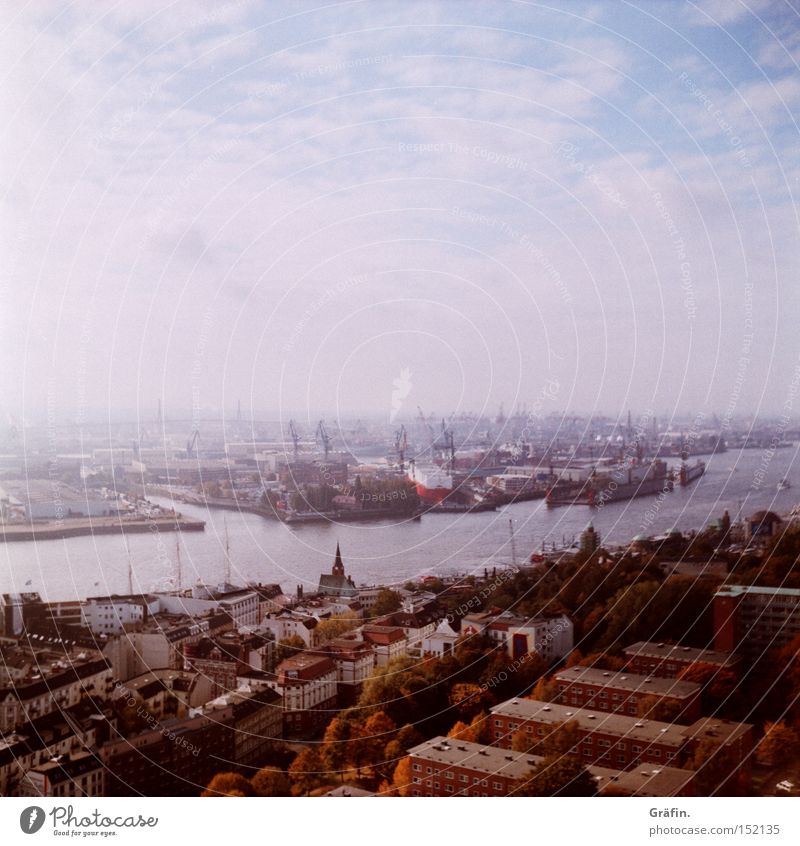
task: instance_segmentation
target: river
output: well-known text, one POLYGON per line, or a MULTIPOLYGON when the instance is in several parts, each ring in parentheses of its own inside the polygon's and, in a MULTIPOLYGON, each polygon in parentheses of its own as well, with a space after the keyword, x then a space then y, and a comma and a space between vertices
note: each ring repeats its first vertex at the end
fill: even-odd
MULTIPOLYGON (((517 560, 522 563, 534 550, 578 535, 590 521, 608 543, 625 543, 638 533, 657 534, 673 527, 698 530, 728 509, 732 517, 765 508, 786 514, 800 498, 800 473, 797 469, 797 447, 778 449, 772 457, 760 449, 706 456, 707 473, 690 486, 659 497, 650 496, 593 509, 583 506, 548 509, 542 500, 522 502, 489 513, 426 515, 419 521, 388 521, 373 523, 287 525, 251 514, 180 505, 180 510, 189 517, 206 520, 206 532, 189 532, 180 536, 181 585, 220 581, 225 573, 225 540, 227 527, 231 579, 235 584, 247 581, 278 582, 290 593, 301 583, 307 591, 316 587, 320 573, 329 571, 339 541, 346 569, 358 584, 394 583, 433 573, 475 571, 512 562, 509 519, 513 524, 517 560), (777 481, 786 476, 797 488, 777 492, 777 481)), ((116 534, 54 540, 3 544, 0 553, 0 592, 37 591, 49 601, 128 591, 128 557, 125 538, 116 534)), ((146 591, 174 584, 177 570, 176 532, 127 535, 134 591, 146 591)))

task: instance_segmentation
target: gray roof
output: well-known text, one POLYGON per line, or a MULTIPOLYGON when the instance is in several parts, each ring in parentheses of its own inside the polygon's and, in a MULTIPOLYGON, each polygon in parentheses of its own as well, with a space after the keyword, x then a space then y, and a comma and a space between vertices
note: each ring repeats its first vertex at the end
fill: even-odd
POLYGON ((660 696, 668 696, 681 699, 690 698, 698 694, 701 688, 699 684, 667 678, 663 678, 620 672, 612 672, 590 667, 576 666, 559 671, 555 677, 560 682, 600 685, 611 688, 660 696))
POLYGON ((576 721, 582 729, 600 733, 606 733, 623 738, 678 747, 682 746, 685 741, 684 731, 685 727, 662 722, 578 708, 571 706, 528 699, 512 699, 493 707, 491 713, 524 720, 529 719, 548 724, 557 724, 570 721, 576 721))
POLYGON ((640 641, 625 648, 623 653, 630 658, 637 656, 657 658, 666 660, 673 659, 689 662, 698 662, 723 665, 731 665, 737 662, 736 658, 727 652, 708 649, 703 649, 672 644, 640 641))

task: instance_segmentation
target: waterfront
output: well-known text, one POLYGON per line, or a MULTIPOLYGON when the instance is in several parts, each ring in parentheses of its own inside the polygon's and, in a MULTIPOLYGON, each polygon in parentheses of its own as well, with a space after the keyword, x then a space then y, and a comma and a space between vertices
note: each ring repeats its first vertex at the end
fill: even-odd
MULTIPOLYGON (((400 582, 432 573, 474 571, 511 562, 509 519, 513 519, 518 563, 524 561, 533 550, 577 536, 590 520, 608 543, 624 543, 638 533, 657 534, 675 526, 685 530, 701 527, 728 509, 733 519, 741 506, 745 516, 763 507, 785 514, 800 498, 800 475, 797 471, 797 447, 777 450, 770 461, 762 449, 705 456, 708 471, 696 482, 660 497, 650 496, 593 509, 583 506, 548 509, 543 500, 526 501, 485 513, 424 515, 420 521, 383 521, 378 523, 287 525, 251 514, 182 505, 178 508, 187 518, 206 520, 206 532, 181 534, 182 585, 221 580, 225 571, 225 540, 227 524, 232 581, 279 582, 288 593, 301 583, 306 590, 316 586, 320 572, 330 570, 336 543, 340 541, 346 568, 358 584, 400 582), (778 492, 777 482, 785 476, 795 487, 778 492)), ((119 535, 98 535, 58 540, 5 544, 0 553, 0 592, 37 591, 50 601, 128 590, 126 541, 119 535)), ((133 589, 144 591, 164 586, 176 573, 176 534, 153 531, 127 537, 133 573, 133 589)))

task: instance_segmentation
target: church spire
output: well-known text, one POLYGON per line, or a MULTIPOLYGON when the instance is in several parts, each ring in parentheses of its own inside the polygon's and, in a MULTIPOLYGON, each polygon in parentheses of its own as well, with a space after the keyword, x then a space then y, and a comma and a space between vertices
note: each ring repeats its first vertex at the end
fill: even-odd
POLYGON ((332 574, 335 576, 339 576, 344 577, 345 573, 344 566, 342 561, 339 543, 337 542, 335 561, 332 570, 332 574))

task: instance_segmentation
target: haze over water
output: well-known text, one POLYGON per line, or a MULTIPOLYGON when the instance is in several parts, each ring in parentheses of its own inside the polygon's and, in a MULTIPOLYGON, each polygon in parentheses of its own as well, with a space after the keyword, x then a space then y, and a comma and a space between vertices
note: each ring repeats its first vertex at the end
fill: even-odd
MULTIPOLYGON (((650 496, 593 509, 582 506, 548 509, 542 500, 519 503, 492 512, 467 515, 426 515, 419 521, 290 526, 250 514, 180 505, 184 515, 206 520, 206 531, 181 534, 182 583, 185 587, 200 581, 219 582, 225 575, 224 543, 227 523, 233 583, 255 580, 280 583, 286 592, 293 592, 301 582, 307 590, 317 585, 319 574, 330 569, 336 544, 340 542, 346 567, 357 584, 394 583, 433 573, 482 571, 483 567, 512 563, 509 520, 513 520, 517 561, 521 564, 534 550, 578 535, 590 520, 607 543, 625 543, 638 533, 657 534, 676 526, 684 530, 699 529, 728 509, 733 519, 741 508, 745 516, 763 507, 786 514, 800 498, 800 473, 797 469, 797 447, 778 450, 770 462, 762 449, 706 456, 707 473, 687 489, 678 487, 660 501, 650 496), (794 488, 777 492, 776 483, 786 475, 794 488)), ((50 601, 127 591, 127 554, 122 536, 102 535, 41 542, 3 544, 0 592, 34 590, 50 601)), ((176 573, 176 533, 127 535, 133 569, 133 589, 144 591, 167 586, 176 573)))

